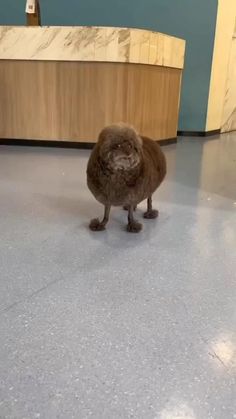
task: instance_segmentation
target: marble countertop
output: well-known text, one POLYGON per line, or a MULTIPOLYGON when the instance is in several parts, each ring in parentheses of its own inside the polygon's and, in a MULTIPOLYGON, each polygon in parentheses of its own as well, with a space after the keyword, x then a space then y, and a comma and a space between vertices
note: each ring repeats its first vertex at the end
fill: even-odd
POLYGON ((160 33, 137 29, 106 27, 48 27, 0 26, 0 60, 7 60, 79 61, 122 62, 153 65, 170 67, 182 69, 184 65, 185 44, 184 40, 173 37, 160 33))

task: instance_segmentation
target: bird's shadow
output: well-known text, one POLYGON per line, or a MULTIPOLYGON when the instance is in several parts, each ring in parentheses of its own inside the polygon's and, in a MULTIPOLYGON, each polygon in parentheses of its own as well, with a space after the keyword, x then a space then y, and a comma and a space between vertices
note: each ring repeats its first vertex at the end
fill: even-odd
MULTIPOLYGON (((68 216, 77 218, 79 217, 82 219, 88 219, 93 216, 93 206, 92 201, 85 197, 81 198, 78 194, 78 197, 59 196, 42 194, 37 193, 37 198, 39 198, 41 202, 45 206, 49 209, 54 211, 58 214, 59 213, 63 215, 68 215, 68 216)), ((95 204, 96 206, 96 201, 95 204)))
MULTIPOLYGON (((89 228, 89 223, 92 218, 102 218, 103 214, 103 206, 87 196, 85 195, 76 197, 48 195, 42 194, 37 194, 37 198, 51 211, 60 216, 65 217, 65 216, 72 217, 78 221, 77 228, 78 232, 82 230, 88 232, 88 239, 99 242, 108 247, 118 249, 122 249, 125 244, 125 248, 142 246, 144 242, 149 241, 158 234, 158 230, 160 227, 159 220, 143 220, 143 213, 145 209, 145 204, 140 204, 135 214, 135 218, 143 224, 143 229, 139 234, 129 233, 126 231, 127 221, 127 211, 125 211, 121 208, 112 208, 109 222, 105 231, 101 232, 92 232, 89 228)), ((167 221, 169 215, 165 214, 161 214, 162 221, 167 221)))

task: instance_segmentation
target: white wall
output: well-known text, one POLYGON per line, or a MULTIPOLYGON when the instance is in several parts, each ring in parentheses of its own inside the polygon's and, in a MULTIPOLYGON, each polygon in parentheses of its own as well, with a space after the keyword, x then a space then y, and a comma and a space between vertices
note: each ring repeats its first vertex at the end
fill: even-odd
POLYGON ((235 20, 235 31, 232 39, 231 46, 231 50, 227 77, 225 93, 224 101, 224 105, 222 119, 222 125, 221 132, 228 132, 236 130, 236 18, 235 20))
POLYGON ((227 75, 228 77, 228 69, 233 36, 235 24, 236 10, 236 0, 219 0, 218 5, 218 11, 216 29, 214 49, 211 76, 207 115, 206 126, 206 131, 216 130, 221 128, 222 124, 222 117, 224 109, 227 75))

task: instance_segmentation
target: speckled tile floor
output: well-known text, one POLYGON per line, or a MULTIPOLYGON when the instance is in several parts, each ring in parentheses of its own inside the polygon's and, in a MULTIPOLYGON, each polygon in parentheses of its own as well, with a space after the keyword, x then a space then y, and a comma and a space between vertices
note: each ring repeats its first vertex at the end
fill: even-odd
POLYGON ((165 147, 169 170, 167 179, 153 200, 161 211, 158 222, 145 222, 141 235, 129 235, 124 231, 125 213, 115 209, 107 232, 92 234, 87 228, 88 219, 103 212, 86 188, 85 171, 88 155, 88 151, 7 147, 0 147, 0 409, 0 419, 84 419, 88 418, 101 419, 232 419, 236 417, 236 133, 205 141, 201 139, 183 139, 176 145, 165 147))

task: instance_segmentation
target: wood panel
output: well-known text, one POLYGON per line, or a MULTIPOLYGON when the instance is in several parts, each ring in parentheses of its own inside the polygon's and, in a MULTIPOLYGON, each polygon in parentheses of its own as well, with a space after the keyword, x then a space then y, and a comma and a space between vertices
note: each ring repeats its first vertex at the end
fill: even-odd
POLYGON ((92 142, 96 140, 98 132, 107 124, 123 121, 134 125, 142 134, 157 139, 163 139, 176 137, 177 129, 181 70, 163 67, 143 65, 117 63, 57 62, 48 62, 1 60, 0 65, 0 138, 79 141, 84 142, 92 142))

